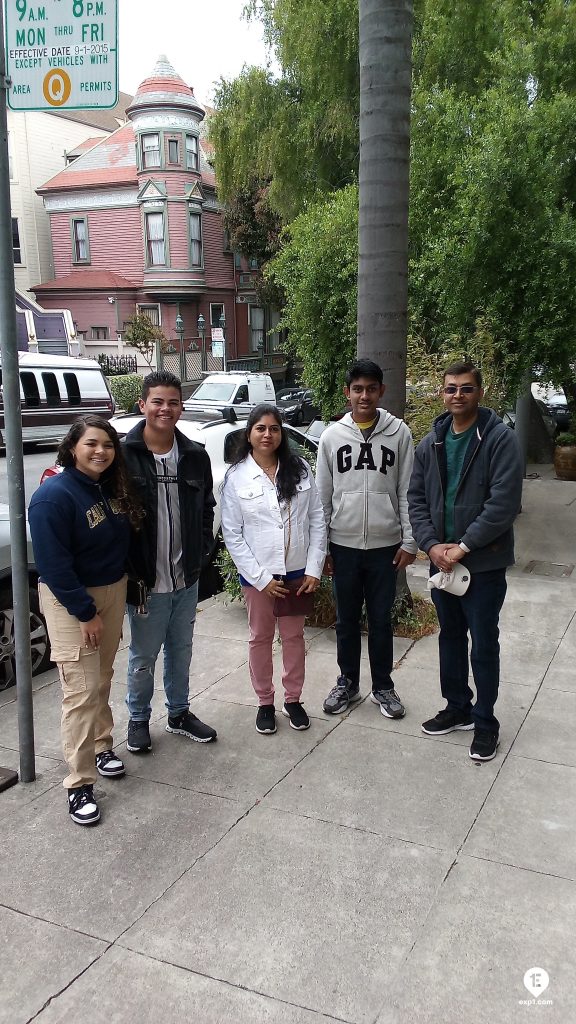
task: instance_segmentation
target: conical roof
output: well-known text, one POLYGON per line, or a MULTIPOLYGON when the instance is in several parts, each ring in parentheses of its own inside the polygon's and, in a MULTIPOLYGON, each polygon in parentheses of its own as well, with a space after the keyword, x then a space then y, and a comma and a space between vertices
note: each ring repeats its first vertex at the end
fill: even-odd
POLYGON ((140 84, 133 100, 126 112, 128 116, 132 116, 136 111, 146 109, 161 107, 177 107, 195 112, 202 119, 205 112, 203 107, 196 99, 192 88, 188 86, 175 70, 165 55, 160 55, 151 75, 140 84))

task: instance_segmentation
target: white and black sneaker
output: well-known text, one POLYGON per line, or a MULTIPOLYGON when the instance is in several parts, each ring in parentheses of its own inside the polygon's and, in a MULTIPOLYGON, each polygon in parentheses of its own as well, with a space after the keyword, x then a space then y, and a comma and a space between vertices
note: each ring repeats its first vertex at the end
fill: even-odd
POLYGON ((68 801, 69 813, 73 821, 80 825, 95 825, 100 819, 100 812, 94 797, 92 785, 85 785, 78 788, 68 790, 68 801))
POLYGON ((125 766, 121 759, 110 749, 96 755, 95 761, 97 770, 101 776, 111 778, 123 776, 125 773, 125 766))

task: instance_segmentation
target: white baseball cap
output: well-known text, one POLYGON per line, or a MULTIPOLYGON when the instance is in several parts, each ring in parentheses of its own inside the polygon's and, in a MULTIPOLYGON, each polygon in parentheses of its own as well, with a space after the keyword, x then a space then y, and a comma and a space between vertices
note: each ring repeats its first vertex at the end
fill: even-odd
POLYGON ((465 594, 469 586, 471 577, 470 572, 466 567, 456 562, 452 571, 448 572, 441 571, 430 577, 428 581, 428 589, 430 590, 434 587, 442 590, 455 596, 461 596, 465 594))

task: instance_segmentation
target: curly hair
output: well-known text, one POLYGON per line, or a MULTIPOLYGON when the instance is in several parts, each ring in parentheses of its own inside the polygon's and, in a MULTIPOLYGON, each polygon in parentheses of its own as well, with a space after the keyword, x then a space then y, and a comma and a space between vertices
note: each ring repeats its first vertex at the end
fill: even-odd
POLYGON ((306 474, 307 470, 303 459, 291 451, 288 439, 279 410, 274 404, 260 403, 250 412, 244 432, 231 460, 231 465, 228 471, 248 457, 252 450, 249 438, 252 428, 265 416, 270 415, 274 417, 281 429, 281 441, 276 453, 278 460, 278 469, 276 479, 277 492, 280 499, 286 501, 290 500, 296 493, 298 483, 306 474))
POLYGON ((75 463, 74 455, 72 450, 89 428, 99 429, 106 433, 113 443, 115 456, 112 464, 105 472, 102 477, 103 482, 107 485, 110 495, 117 500, 123 513, 127 516, 132 527, 138 529, 144 515, 144 511, 134 496, 128 478, 123 455, 118 434, 108 421, 97 415, 89 414, 75 420, 67 434, 59 446, 56 460, 57 464, 65 468, 73 467, 75 463))

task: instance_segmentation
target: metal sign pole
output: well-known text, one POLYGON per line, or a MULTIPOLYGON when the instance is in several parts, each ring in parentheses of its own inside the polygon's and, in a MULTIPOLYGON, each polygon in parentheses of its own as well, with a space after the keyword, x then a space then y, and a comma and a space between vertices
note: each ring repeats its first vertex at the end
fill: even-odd
POLYGON ((22 436, 13 254, 9 170, 7 118, 7 82, 5 61, 3 0, 0 0, 0 347, 2 358, 2 376, 10 524, 17 694, 20 753, 20 775, 23 783, 35 780, 34 739, 28 574, 28 565, 22 436))

